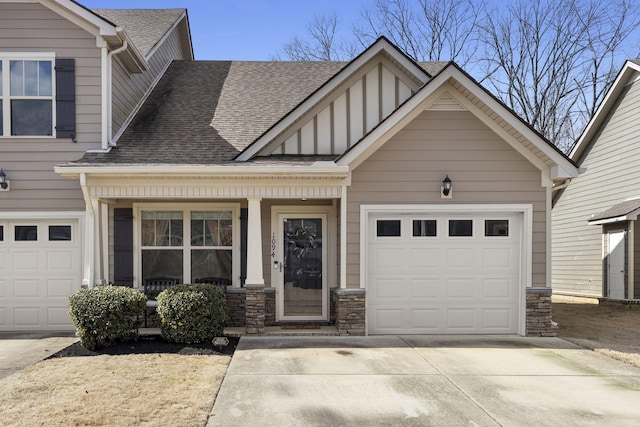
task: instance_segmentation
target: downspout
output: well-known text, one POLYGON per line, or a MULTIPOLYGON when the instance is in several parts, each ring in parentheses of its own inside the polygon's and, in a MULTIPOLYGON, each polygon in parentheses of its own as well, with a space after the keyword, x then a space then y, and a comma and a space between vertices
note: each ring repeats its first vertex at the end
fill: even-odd
POLYGON ((108 136, 107 143, 108 147, 115 147, 116 143, 113 142, 112 135, 112 118, 113 114, 112 97, 112 66, 113 56, 118 54, 124 51, 128 48, 128 44, 127 40, 123 40, 122 45, 118 48, 108 53, 108 87, 107 94, 108 112, 107 116, 108 136))
POLYGON ((87 186, 85 173, 80 173, 80 183, 86 207, 86 220, 84 244, 84 262, 82 288, 88 288, 93 286, 93 279, 94 273, 93 269, 94 247, 94 234, 95 214, 87 186))

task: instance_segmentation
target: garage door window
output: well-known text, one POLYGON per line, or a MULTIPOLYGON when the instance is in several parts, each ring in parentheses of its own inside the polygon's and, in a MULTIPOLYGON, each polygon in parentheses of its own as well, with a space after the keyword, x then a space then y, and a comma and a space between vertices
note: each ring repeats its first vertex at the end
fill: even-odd
POLYGON ((71 241, 71 225, 63 225, 59 226, 49 226, 49 241, 71 241))
POLYGON ((437 236, 437 220, 413 219, 413 237, 433 237, 437 236))
POLYGON ((401 237, 401 222, 398 218, 397 220, 376 220, 377 232, 377 237, 401 237))
POLYGON ((485 220, 485 237, 509 237, 509 220, 485 220))
POLYGON ((15 241, 37 241, 38 237, 37 226, 33 225, 28 225, 26 226, 15 226, 15 241))
POLYGON ((449 220, 449 237, 469 237, 473 236, 473 220, 455 220, 451 219, 453 220, 449 220))
POLYGON ((0 242, 4 241, 4 230, 3 226, 0 225, 0 242))

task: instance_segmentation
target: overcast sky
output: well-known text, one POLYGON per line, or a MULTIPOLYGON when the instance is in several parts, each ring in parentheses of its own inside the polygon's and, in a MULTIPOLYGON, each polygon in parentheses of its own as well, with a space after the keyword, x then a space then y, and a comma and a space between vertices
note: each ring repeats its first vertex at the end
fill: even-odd
POLYGON ((196 59, 241 60, 269 60, 282 51, 282 47, 296 35, 304 37, 306 28, 315 15, 329 14, 335 12, 339 17, 344 31, 350 32, 352 23, 358 21, 362 7, 373 5, 374 0, 76 0, 88 8, 134 9, 155 8, 186 8, 188 12, 195 54, 196 59))

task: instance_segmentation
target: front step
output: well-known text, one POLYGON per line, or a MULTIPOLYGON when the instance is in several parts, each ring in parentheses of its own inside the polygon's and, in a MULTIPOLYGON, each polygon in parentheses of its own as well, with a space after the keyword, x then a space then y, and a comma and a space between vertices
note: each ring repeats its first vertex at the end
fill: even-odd
POLYGON ((320 326, 316 325, 301 325, 296 328, 290 324, 285 325, 267 326, 264 334, 247 334, 246 327, 226 327, 224 330, 224 335, 232 337, 251 336, 338 336, 338 329, 333 325, 324 325, 320 326))

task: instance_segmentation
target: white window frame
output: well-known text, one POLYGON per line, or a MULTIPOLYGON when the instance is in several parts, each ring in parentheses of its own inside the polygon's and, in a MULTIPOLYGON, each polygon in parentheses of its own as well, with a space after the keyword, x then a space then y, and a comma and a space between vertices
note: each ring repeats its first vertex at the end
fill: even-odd
MULTIPOLYGON (((195 211, 231 211, 232 215, 232 286, 240 287, 240 204, 231 204, 215 203, 211 204, 195 203, 186 204, 164 203, 141 203, 133 205, 133 216, 134 276, 134 288, 142 288, 142 258, 141 229, 142 211, 162 211, 183 212, 183 245, 172 248, 183 250, 183 275, 184 283, 191 283, 191 241, 190 212, 195 211)), ((194 246, 196 250, 202 246, 194 246)))
POLYGON ((0 138, 56 138, 56 82, 55 61, 56 57, 54 52, 31 52, 27 53, 15 52, 0 52, 0 61, 2 64, 2 78, 0 83, 2 90, 0 97, 0 103, 2 103, 2 116, 3 134, 0 134, 0 138), (50 61, 52 69, 51 76, 52 91, 51 96, 11 96, 10 91, 10 61, 50 61), (52 112, 51 135, 11 135, 11 99, 22 99, 51 100, 52 112))

